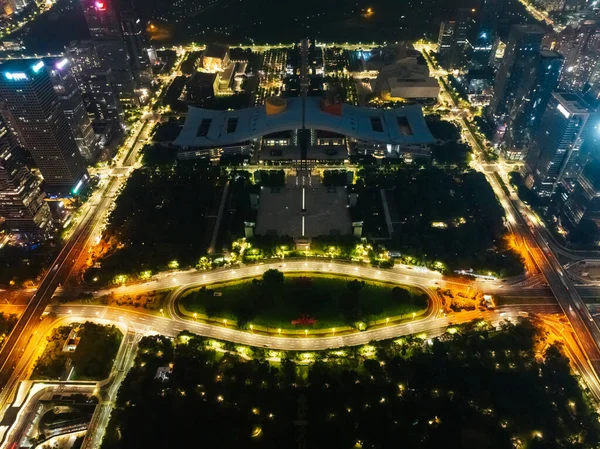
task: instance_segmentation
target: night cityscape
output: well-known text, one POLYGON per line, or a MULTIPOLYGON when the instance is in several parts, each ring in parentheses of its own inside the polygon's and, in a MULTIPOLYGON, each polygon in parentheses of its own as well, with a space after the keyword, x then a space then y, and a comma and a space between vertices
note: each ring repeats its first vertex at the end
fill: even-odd
POLYGON ((569 449, 600 448, 600 3, 596 0, 413 0, 306 1, 289 5, 273 0, 0 0, 0 449, 269 448, 360 448, 569 449))

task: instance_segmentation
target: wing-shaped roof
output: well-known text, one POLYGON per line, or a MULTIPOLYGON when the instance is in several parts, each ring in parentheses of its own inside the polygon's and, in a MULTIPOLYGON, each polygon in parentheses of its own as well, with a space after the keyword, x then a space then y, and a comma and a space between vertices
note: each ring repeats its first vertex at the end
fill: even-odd
MULTIPOLYGON (((272 133, 302 128, 302 98, 290 98, 285 100, 286 104, 285 108, 275 113, 267 114, 267 108, 263 105, 251 108, 228 111, 221 111, 190 107, 182 130, 173 144, 188 147, 210 147, 230 145, 254 139, 272 133)), ((388 144, 399 144, 406 145, 430 143, 434 140, 425 122, 419 104, 393 109, 377 109, 343 104, 340 116, 321 109, 320 98, 308 97, 306 101, 305 122, 306 128, 329 131, 365 141, 388 144)))

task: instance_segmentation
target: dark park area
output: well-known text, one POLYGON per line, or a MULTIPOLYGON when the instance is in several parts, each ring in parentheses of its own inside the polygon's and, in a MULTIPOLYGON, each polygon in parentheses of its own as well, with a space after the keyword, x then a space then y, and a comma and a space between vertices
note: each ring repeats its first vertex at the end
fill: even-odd
POLYGON ((141 342, 137 358, 120 391, 103 444, 102 449, 174 447, 185 447, 194 432, 208 447, 231 448, 255 448, 296 447, 297 438, 303 438, 307 447, 368 448, 386 447, 487 449, 540 448, 565 449, 595 447, 600 442, 598 421, 559 347, 548 343, 545 331, 530 322, 502 323, 498 330, 482 320, 452 327, 452 331, 432 340, 415 337, 406 337, 359 346, 309 353, 252 348, 216 341, 185 333, 174 339, 158 336, 146 337, 141 342))

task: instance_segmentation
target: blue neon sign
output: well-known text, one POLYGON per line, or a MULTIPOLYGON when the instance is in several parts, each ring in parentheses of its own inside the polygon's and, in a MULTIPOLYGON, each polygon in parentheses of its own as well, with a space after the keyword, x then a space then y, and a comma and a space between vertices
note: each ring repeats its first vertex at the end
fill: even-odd
POLYGON ((38 62, 32 66, 33 71, 36 73, 40 71, 43 67, 44 65, 43 61, 40 61, 38 62))
POLYGON ((5 77, 10 80, 14 81, 18 81, 27 80, 28 78, 26 74, 21 72, 5 72, 5 77))

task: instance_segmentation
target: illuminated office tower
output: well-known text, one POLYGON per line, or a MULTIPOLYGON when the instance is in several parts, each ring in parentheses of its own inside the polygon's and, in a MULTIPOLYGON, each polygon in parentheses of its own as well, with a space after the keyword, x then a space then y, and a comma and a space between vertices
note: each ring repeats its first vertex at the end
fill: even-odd
POLYGON ((51 225, 51 215, 49 207, 44 200, 45 194, 40 190, 41 181, 29 171, 25 163, 23 149, 11 144, 6 127, 0 122, 0 220, 9 232, 26 236, 38 237, 43 235, 51 225))
POLYGON ((48 72, 55 91, 61 103, 63 111, 68 121, 76 143, 81 153, 87 161, 92 161, 94 157, 95 143, 95 136, 92 125, 86 110, 81 92, 78 86, 70 66, 70 62, 68 58, 53 58, 45 60, 46 68, 48 72))
POLYGON ((574 230, 583 220, 591 220, 600 225, 600 159, 594 159, 587 163, 575 182, 575 186, 564 205, 561 215, 561 223, 570 230, 574 230))
POLYGON ((529 143, 539 126, 540 121, 552 94, 557 85, 563 65, 563 59, 561 55, 555 52, 542 50, 538 52, 530 66, 524 73, 516 87, 515 100, 506 118, 507 129, 503 145, 503 151, 507 159, 514 160, 521 160, 525 157, 529 143))
POLYGON ((494 89, 494 93, 489 110, 492 121, 499 125, 505 125, 506 116, 511 110, 517 97, 517 91, 523 76, 527 73, 539 51, 544 33, 544 29, 536 25, 516 25, 511 28, 508 41, 500 67, 497 74, 494 89))
POLYGON ((527 165, 534 178, 534 189, 539 196, 550 196, 561 181, 576 178, 580 171, 579 151, 588 131, 590 120, 590 109, 587 103, 578 95, 570 93, 553 93, 541 121, 538 131, 532 141, 527 158, 527 165))
POLYGON ((72 42, 66 49, 66 53, 70 61, 72 72, 82 93, 83 99, 88 113, 93 117, 92 121, 95 129, 101 129, 110 124, 119 123, 123 116, 123 112, 116 93, 113 87, 111 69, 103 69, 101 65, 100 60, 93 43, 89 41, 72 42))
POLYGON ((468 33, 473 25, 472 10, 464 8, 459 8, 456 13, 454 21, 442 22, 438 39, 438 50, 441 65, 450 70, 461 68, 466 64, 469 46, 468 37, 468 33))
POLYGON ((129 54, 131 66, 135 77, 138 81, 146 83, 150 81, 150 65, 148 53, 145 49, 144 35, 144 31, 139 18, 133 10, 127 10, 122 12, 120 17, 122 30, 127 50, 129 54))
POLYGON ((472 68, 481 69, 493 65, 498 42, 497 27, 498 29, 498 17, 501 9, 500 0, 482 0, 479 7, 479 11, 477 11, 477 34, 474 39, 473 48, 470 64, 472 68))
POLYGON ((444 59, 448 58, 452 50, 454 39, 455 21, 443 21, 440 26, 440 30, 438 38, 438 52, 440 59, 444 59))
POLYGON ((111 70, 112 80, 115 90, 120 100, 124 102, 134 102, 136 97, 134 93, 135 83, 131 68, 130 60, 124 40, 117 10, 115 4, 115 0, 80 0, 93 44, 99 57, 101 68, 105 70, 111 70))
POLYGON ((86 163, 79 150, 67 119, 64 114, 61 103, 54 89, 48 73, 45 69, 43 61, 31 60, 12 60, 3 62, 0 66, 0 113, 17 143, 29 151, 44 179, 47 192, 64 194, 69 192, 77 193, 88 178, 86 163))

